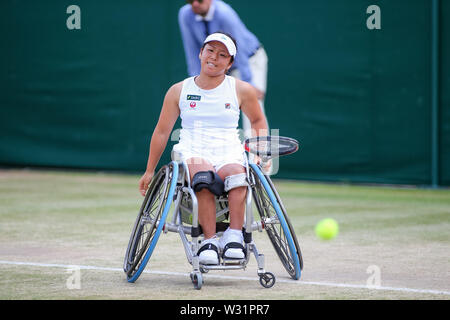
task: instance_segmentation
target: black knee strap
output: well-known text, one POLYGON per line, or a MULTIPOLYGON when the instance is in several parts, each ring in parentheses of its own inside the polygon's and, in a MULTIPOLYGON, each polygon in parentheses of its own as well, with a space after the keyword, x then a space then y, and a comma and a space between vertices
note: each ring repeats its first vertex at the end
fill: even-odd
POLYGON ((214 195, 219 196, 224 193, 224 183, 218 174, 213 171, 200 171, 195 174, 192 180, 192 186, 195 192, 198 192, 205 188, 212 192, 214 195))

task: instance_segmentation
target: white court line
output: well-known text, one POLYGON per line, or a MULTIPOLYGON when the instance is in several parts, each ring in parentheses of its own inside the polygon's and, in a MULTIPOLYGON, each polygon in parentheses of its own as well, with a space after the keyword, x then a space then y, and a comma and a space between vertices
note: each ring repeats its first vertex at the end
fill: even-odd
MULTIPOLYGON (((418 289, 397 287, 371 286, 371 287, 364 285, 346 284, 325 282, 303 281, 299 281, 288 279, 277 279, 276 282, 288 283, 302 285, 311 285, 331 287, 350 288, 387 291, 394 291, 412 293, 439 294, 437 295, 450 295, 450 291, 446 291, 425 289, 418 289)), ((72 265, 58 264, 40 263, 28 262, 6 261, 0 260, 0 264, 32 266, 39 267, 62 268, 68 269, 71 268, 77 268, 85 270, 95 270, 106 271, 123 272, 123 269, 119 268, 102 267, 94 266, 72 265)), ((215 275, 208 274, 204 277, 209 278, 239 280, 258 281, 258 278, 254 277, 231 276, 215 275)), ((144 270, 143 273, 164 275, 189 277, 189 273, 144 270)))

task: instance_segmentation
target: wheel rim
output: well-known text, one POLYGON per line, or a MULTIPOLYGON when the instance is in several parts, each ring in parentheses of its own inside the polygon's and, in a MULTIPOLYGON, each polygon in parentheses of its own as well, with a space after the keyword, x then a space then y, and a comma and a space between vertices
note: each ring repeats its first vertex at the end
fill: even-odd
POLYGON ((303 270, 303 262, 301 250, 294 230, 292 224, 291 224, 285 208, 278 193, 275 188, 273 184, 273 183, 269 177, 266 177, 266 179, 279 204, 280 208, 284 215, 284 217, 286 221, 293 239, 298 258, 299 258, 300 270, 303 270))
POLYGON ((168 190, 168 182, 169 180, 167 168, 162 168, 157 174, 157 175, 152 181, 148 191, 141 207, 140 212, 133 231, 133 237, 131 238, 129 247, 125 259, 125 271, 129 277, 132 277, 139 268, 142 263, 142 257, 147 250, 151 241, 153 238, 160 219, 163 207, 167 200, 168 190))
POLYGON ((269 187, 273 193, 277 201, 286 221, 286 224, 289 229, 295 248, 291 250, 283 225, 280 223, 278 215, 274 206, 266 189, 262 183, 258 175, 253 167, 251 167, 254 179, 254 184, 252 188, 253 196, 257 210, 263 220, 267 219, 277 223, 266 224, 265 228, 272 244, 284 267, 290 276, 294 279, 298 279, 300 276, 300 271, 303 266, 300 249, 291 225, 284 210, 278 195, 274 189, 270 179, 266 178, 269 187), (300 270, 296 270, 296 262, 293 256, 292 251, 294 251, 298 259, 300 270))

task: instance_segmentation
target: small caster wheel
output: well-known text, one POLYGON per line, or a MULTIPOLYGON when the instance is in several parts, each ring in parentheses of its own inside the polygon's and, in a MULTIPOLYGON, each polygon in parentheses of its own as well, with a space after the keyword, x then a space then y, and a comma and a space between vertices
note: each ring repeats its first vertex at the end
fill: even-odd
POLYGON ((192 272, 190 275, 190 277, 195 289, 198 290, 200 290, 202 286, 203 282, 202 275, 200 272, 192 272))
POLYGON ((271 288, 275 283, 275 277, 273 273, 270 272, 266 272, 259 275, 260 279, 259 280, 261 285, 266 288, 271 288))

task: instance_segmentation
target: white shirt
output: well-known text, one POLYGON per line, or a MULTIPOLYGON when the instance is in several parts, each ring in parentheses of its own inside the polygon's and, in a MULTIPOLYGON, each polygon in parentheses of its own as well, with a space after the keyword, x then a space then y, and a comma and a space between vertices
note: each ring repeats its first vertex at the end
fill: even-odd
POLYGON ((196 22, 197 21, 201 21, 205 20, 206 21, 210 21, 212 20, 214 16, 215 6, 214 2, 212 2, 209 9, 207 13, 204 17, 198 14, 195 15, 196 22))
POLYGON ((201 156, 206 153, 219 153, 223 154, 228 152, 239 153, 243 152, 238 130, 240 111, 236 90, 236 79, 230 76, 225 76, 224 81, 220 85, 213 89, 207 90, 202 89, 195 84, 195 77, 191 77, 184 80, 179 100, 180 115, 181 119, 180 146, 185 150, 189 150, 190 154, 201 156))

